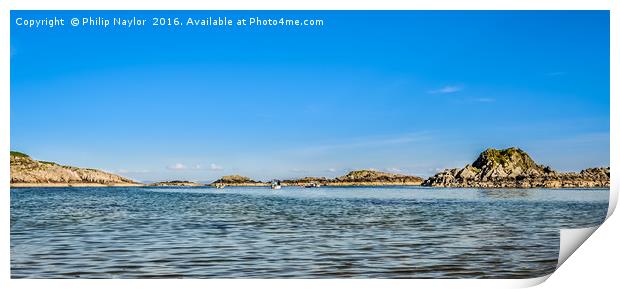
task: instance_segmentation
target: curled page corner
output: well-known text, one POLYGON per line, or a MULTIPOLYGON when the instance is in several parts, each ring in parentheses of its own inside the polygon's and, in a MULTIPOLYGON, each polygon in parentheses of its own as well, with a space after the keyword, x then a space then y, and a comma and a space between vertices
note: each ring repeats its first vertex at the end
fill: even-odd
MULTIPOLYGON (((608 210, 607 214, 606 219, 610 217, 613 213, 617 205, 618 197, 618 193, 619 187, 617 186, 611 186, 610 188, 610 192, 609 201, 608 210)), ((616 184, 617 183, 611 182, 612 184, 616 184)))
POLYGON ((553 273, 542 276, 533 278, 526 279, 522 279, 521 281, 515 283, 514 285, 517 286, 514 288, 527 288, 537 286, 541 284, 547 280, 552 274, 553 273))
POLYGON ((560 267, 586 240, 594 233, 599 226, 595 226, 593 227, 573 229, 560 229, 560 247, 559 252, 558 263, 556 269, 560 267))

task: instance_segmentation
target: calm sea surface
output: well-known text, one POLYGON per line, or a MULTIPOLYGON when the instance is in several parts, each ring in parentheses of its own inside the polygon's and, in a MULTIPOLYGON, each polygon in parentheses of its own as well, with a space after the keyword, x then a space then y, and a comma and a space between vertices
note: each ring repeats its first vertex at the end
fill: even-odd
POLYGON ((557 262, 559 246, 559 229, 593 226, 603 222, 608 206, 608 190, 556 189, 449 189, 410 187, 285 189, 256 188, 31 188, 11 189, 11 277, 16 278, 354 278, 521 278, 541 276, 553 272, 557 262))

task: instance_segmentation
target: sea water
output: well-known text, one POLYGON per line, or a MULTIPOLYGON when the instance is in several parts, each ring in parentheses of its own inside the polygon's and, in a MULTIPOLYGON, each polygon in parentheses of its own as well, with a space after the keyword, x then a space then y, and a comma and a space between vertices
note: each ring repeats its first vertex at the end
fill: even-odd
POLYGON ((450 189, 415 187, 392 187, 310 188, 286 187, 280 190, 265 188, 164 188, 135 187, 127 188, 11 188, 11 278, 525 278, 542 276, 555 271, 559 249, 559 229, 589 227, 602 223, 607 212, 609 189, 450 189))

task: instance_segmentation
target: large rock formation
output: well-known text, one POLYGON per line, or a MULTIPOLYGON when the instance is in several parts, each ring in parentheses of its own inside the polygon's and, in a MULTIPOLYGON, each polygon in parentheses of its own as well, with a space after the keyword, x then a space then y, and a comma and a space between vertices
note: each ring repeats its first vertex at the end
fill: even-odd
POLYGON ((38 161, 23 153, 11 151, 10 156, 11 187, 45 186, 137 186, 141 184, 120 176, 95 169, 82 168, 60 165, 52 162, 38 161))
POLYGON ((509 148, 504 150, 488 149, 481 153, 474 163, 461 169, 449 169, 439 173, 425 181, 422 185, 426 186, 449 187, 512 187, 519 188, 542 187, 554 188, 565 187, 609 187, 610 181, 610 173, 609 168, 593 168, 584 170, 578 173, 561 173, 535 163, 527 153, 517 148, 509 148))

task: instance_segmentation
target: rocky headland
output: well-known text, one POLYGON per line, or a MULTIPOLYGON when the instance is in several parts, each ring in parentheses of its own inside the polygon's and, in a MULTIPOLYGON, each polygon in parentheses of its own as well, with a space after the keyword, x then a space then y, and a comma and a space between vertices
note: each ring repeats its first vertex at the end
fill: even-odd
POLYGON ((591 168, 576 172, 563 173, 555 171, 549 167, 537 164, 527 153, 518 148, 510 148, 502 150, 488 149, 481 153, 473 163, 460 169, 456 168, 443 171, 424 181, 422 186, 445 187, 468 187, 491 188, 532 188, 536 187, 553 188, 598 187, 610 187, 610 168, 591 168))
POLYGON ((134 181, 117 175, 94 169, 67 166, 45 161, 38 161, 23 153, 10 151, 10 181, 11 187, 48 187, 57 186, 61 187, 66 186, 141 186, 144 185, 134 181))

